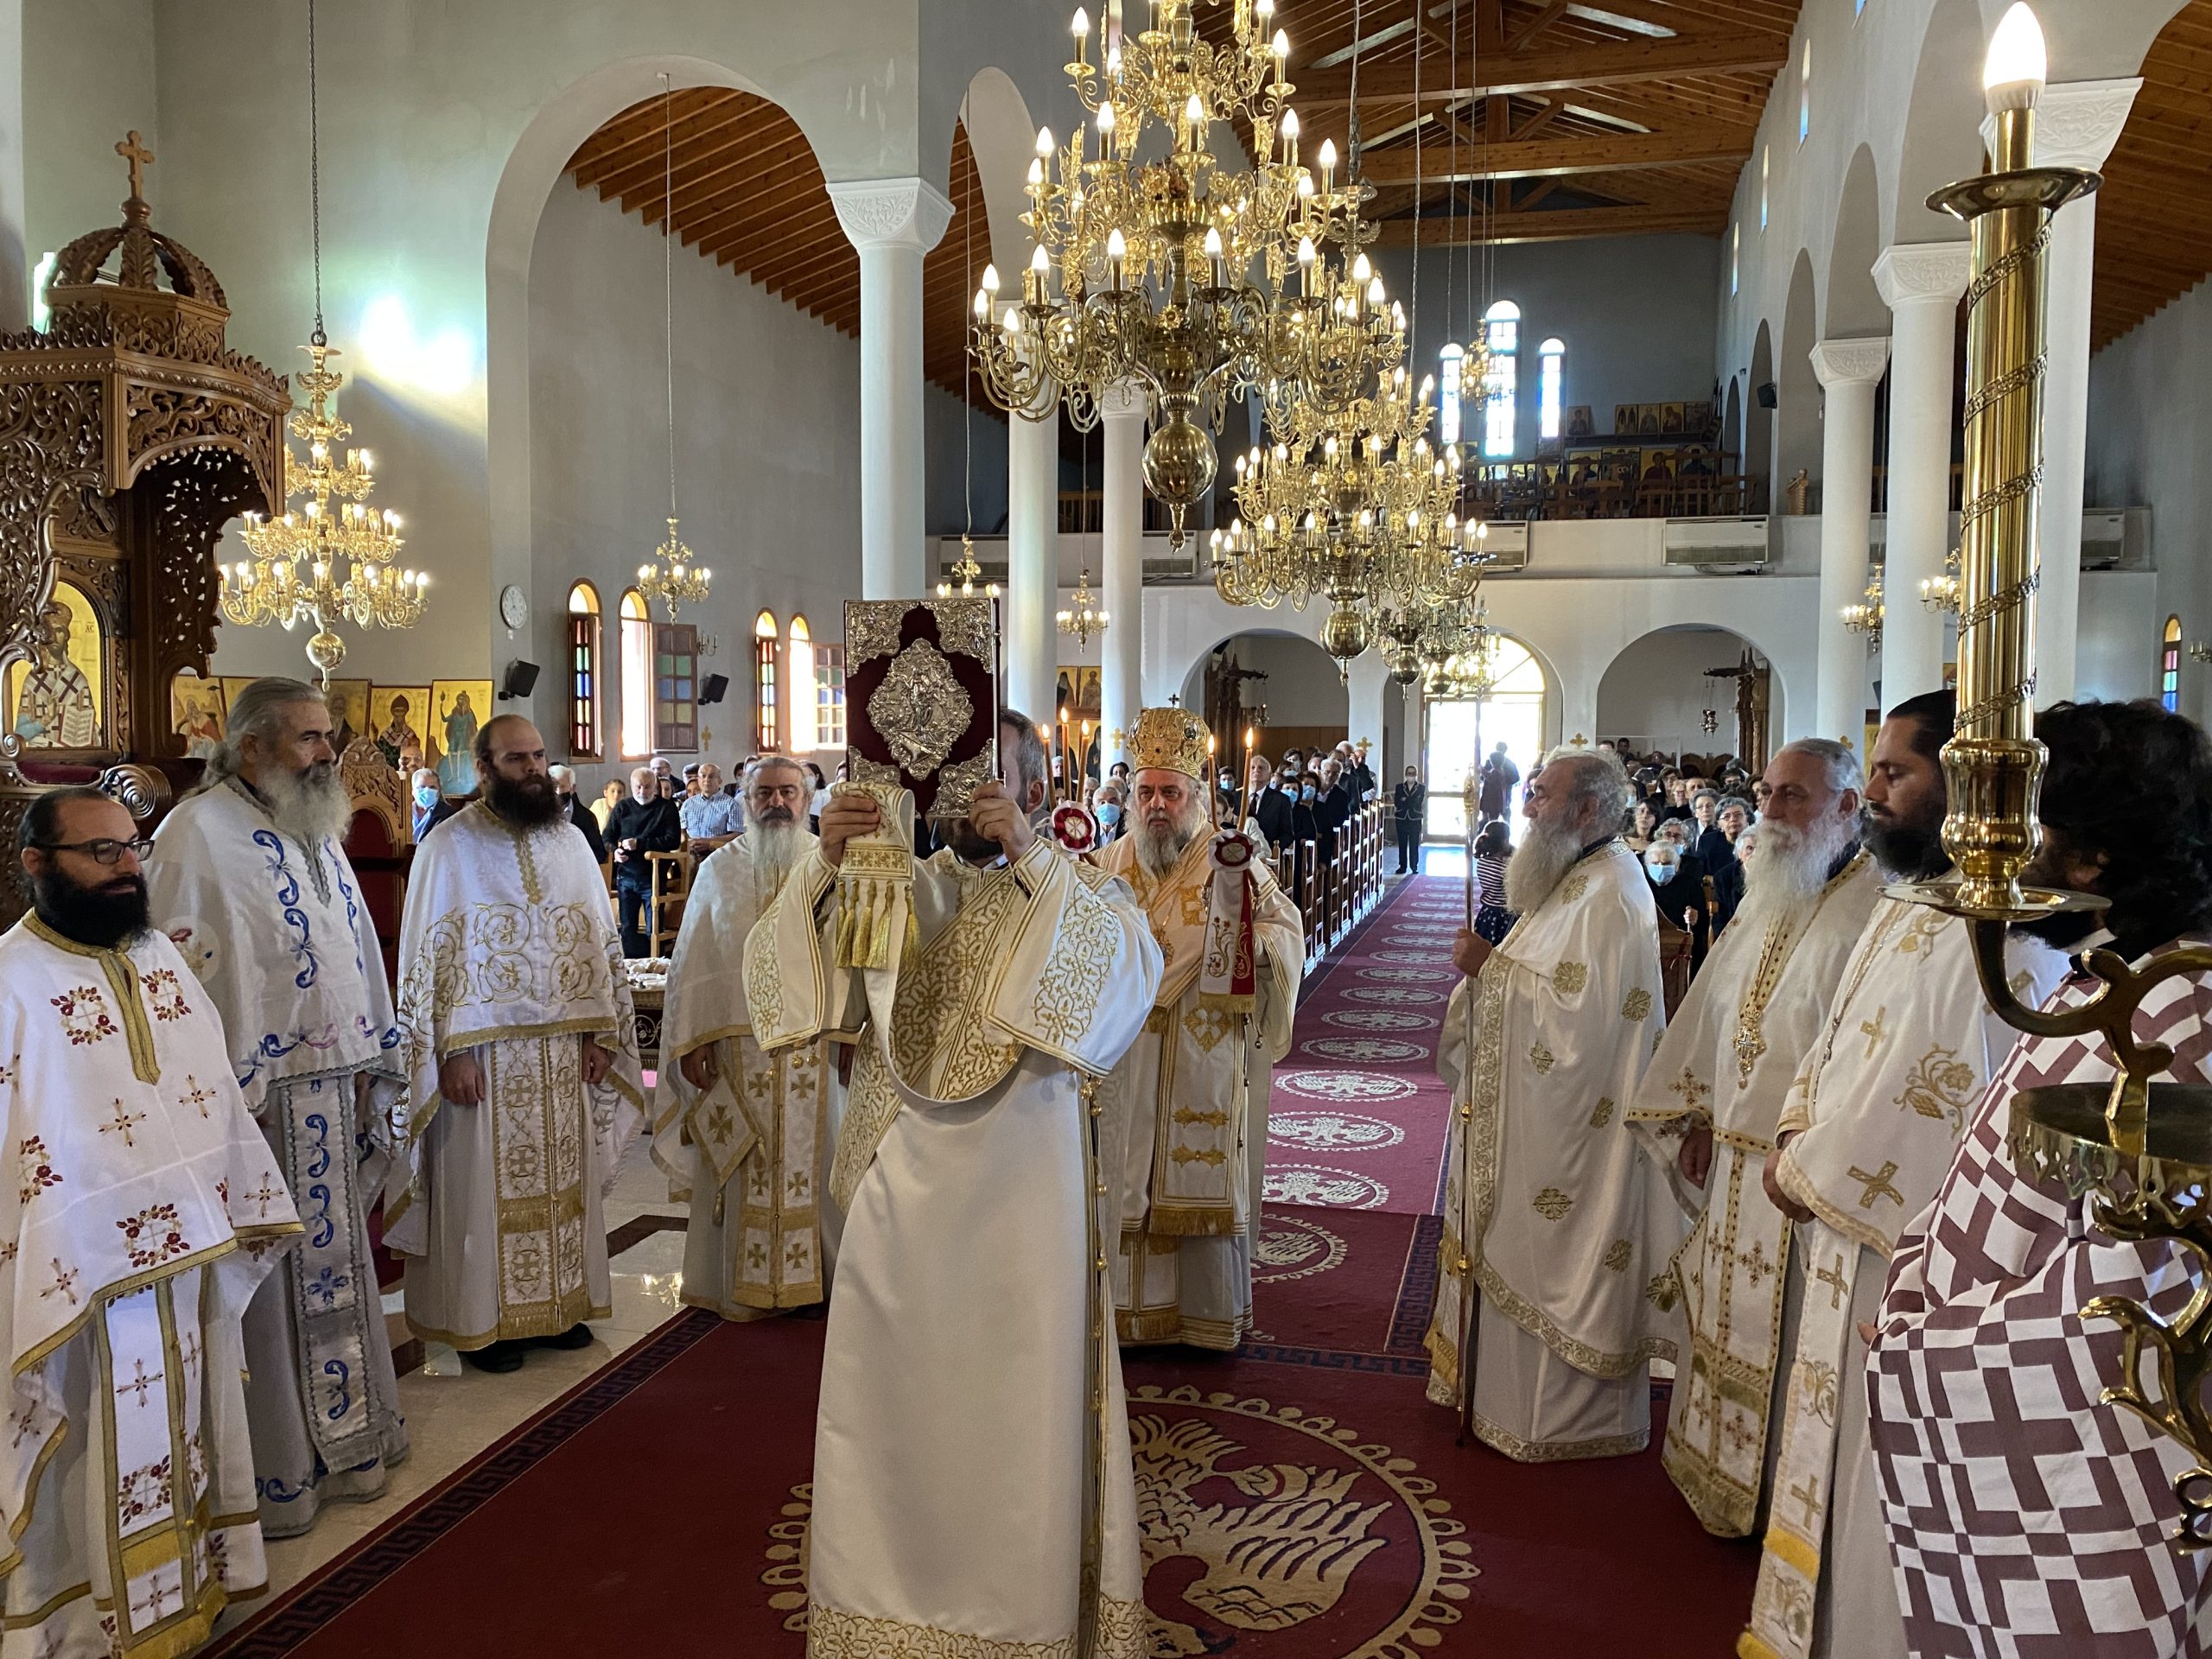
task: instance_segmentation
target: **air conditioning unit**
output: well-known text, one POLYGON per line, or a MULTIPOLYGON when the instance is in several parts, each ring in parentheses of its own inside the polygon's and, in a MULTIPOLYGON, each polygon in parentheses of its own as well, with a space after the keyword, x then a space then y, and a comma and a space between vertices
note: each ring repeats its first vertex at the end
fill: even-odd
POLYGON ((1670 519, 1665 522, 1662 563, 1667 567, 1705 574, 1732 575, 1758 574, 1764 570, 1770 558, 1768 520, 1763 517, 1699 519, 1670 519))
POLYGON ((1490 522, 1479 546, 1490 557, 1481 568, 1484 575, 1522 570, 1528 567, 1529 550, 1529 525, 1526 521, 1490 522))

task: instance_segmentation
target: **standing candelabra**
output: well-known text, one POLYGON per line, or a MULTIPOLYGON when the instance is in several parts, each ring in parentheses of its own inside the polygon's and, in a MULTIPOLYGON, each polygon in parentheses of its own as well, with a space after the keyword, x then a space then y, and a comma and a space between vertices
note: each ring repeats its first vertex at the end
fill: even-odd
MULTIPOLYGON (((2050 216, 2101 183, 2094 172, 2034 165, 2034 109, 2045 79, 2043 36, 2027 5, 2014 4, 1993 36, 1983 80, 1994 128, 1992 172, 1936 192, 1929 203, 1971 226, 1964 493, 1958 579, 1959 705, 1955 734, 1942 753, 1950 804, 1942 834, 1957 879, 1904 890, 1911 896, 1969 921, 1980 981, 1991 1004, 2008 1024, 2035 1037, 2101 1036, 2115 1063, 2113 1080, 2022 1090, 2012 1103, 2010 1144, 2022 1170, 2089 1198, 2094 1225, 2120 1241, 2177 1243, 2199 1264, 2212 1259, 2212 1087, 2157 1080, 2175 1058, 2168 1047, 2136 1040, 2133 1020, 2146 994, 2170 977, 2212 969, 2212 949, 2175 949, 2139 971, 2112 950, 2089 950, 2082 960, 2103 988, 2088 1001, 2047 1012, 2022 1004, 2007 983, 2004 941, 2012 925, 2101 899, 2019 886, 2040 840, 2037 800, 2046 751, 2032 734, 2033 647, 2044 364, 2045 271, 2050 216)), ((2212 1425, 2202 1389, 2212 1367, 2212 1293, 2201 1291, 2170 1320, 2129 1298, 2096 1297, 2080 1312, 2122 1327, 2122 1364, 2101 1400, 2134 1411, 2189 1452, 2196 1462, 2173 1483, 2182 1516, 2171 1541, 2184 1550, 2212 1547, 2212 1425), (2155 1384, 2142 1382, 2147 1357, 2155 1384)))

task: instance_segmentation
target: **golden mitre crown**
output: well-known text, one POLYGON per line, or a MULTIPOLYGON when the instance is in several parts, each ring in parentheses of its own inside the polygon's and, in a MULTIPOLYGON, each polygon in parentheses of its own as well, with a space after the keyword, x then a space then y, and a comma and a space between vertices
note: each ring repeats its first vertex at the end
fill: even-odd
POLYGON ((1170 769, 1203 782, 1208 768, 1207 728, 1193 712, 1179 708, 1147 708, 1141 711, 1128 746, 1134 770, 1170 769))

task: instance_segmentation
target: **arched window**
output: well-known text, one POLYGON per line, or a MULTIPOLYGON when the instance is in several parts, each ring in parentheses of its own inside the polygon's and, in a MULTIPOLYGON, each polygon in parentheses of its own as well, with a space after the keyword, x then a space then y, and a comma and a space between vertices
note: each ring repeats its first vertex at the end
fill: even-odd
POLYGON ((1738 294, 1740 280, 1740 224, 1732 226, 1731 238, 1730 293, 1732 298, 1738 294))
POLYGON ((1555 337, 1545 340, 1539 346, 1539 381, 1540 436, 1548 440, 1560 437, 1563 397, 1563 341, 1555 337))
POLYGON ((1462 382, 1465 353, 1458 343, 1447 343, 1440 351, 1439 376, 1438 434, 1441 444, 1456 444, 1460 441, 1462 430, 1462 382))
POLYGON ((567 632, 570 728, 569 747, 571 759, 591 760, 602 760, 601 664, 603 643, 601 607, 597 591, 588 581, 573 583, 568 596, 567 632))
POLYGON ((1517 346, 1520 310, 1511 301, 1498 301, 1485 312, 1484 343, 1489 355, 1483 396, 1484 423, 1483 454, 1489 459, 1510 459, 1516 448, 1516 415, 1517 391, 1517 346))
POLYGON ((643 760, 651 755, 653 726, 652 627, 648 607, 639 591, 634 588, 624 591, 620 602, 620 753, 624 760, 643 760))
POLYGON ((754 659, 756 715, 755 747, 761 753, 778 749, 778 717, 779 688, 778 679, 779 627, 773 613, 765 609, 756 616, 754 659))
POLYGON ((793 754, 808 753, 821 746, 815 728, 817 710, 814 692, 816 676, 814 653, 810 628, 803 614, 795 614, 789 631, 789 673, 791 688, 789 747, 793 754))
POLYGON ((1809 35, 1802 45, 1800 66, 1800 107, 1798 126, 1798 137, 1801 146, 1809 135, 1810 113, 1811 41, 1809 35))
POLYGON ((1758 228, 1763 232, 1767 229, 1769 222, 1770 146, 1762 145, 1760 163, 1758 228))
MULTIPOLYGON (((1525 778, 1542 755, 1546 728, 1546 683, 1543 668, 1524 645, 1507 634, 1492 632, 1489 652, 1490 689, 1478 698, 1452 696, 1424 703, 1426 775, 1435 780, 1427 802, 1427 834, 1440 837, 1465 837, 1464 779, 1496 743, 1503 742, 1525 778)), ((1455 667, 1465 666, 1464 659, 1454 659, 1455 667)))
POLYGON ((2159 658, 2159 698, 2164 709, 2169 713, 2178 713, 2179 676, 2182 651, 2182 626, 2177 615, 2169 615, 2162 632, 2159 658))

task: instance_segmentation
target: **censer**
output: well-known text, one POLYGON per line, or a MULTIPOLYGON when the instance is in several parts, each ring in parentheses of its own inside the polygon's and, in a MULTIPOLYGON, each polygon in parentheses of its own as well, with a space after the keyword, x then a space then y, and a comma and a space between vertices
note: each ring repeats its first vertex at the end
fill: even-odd
MULTIPOLYGON (((2112 1083, 2060 1084, 2022 1090, 2013 1102, 2009 1141, 2021 1170, 2089 1198, 2093 1224, 2119 1242, 2171 1241, 2212 1270, 2212 1087, 2158 1079, 2174 1059, 2170 1048, 2135 1041, 2132 1021, 2146 993, 2170 977, 2212 969, 2212 949, 2173 950, 2139 973, 2112 950, 2089 950, 2082 963, 2103 987, 2090 1001, 2048 1013, 2022 1004, 2007 984, 2003 947, 2012 924, 2104 903, 2093 896, 2021 887, 2019 878, 2040 842, 2037 802, 2046 751, 2032 734, 2033 645, 2044 370, 2044 281, 2050 218, 2062 206, 2099 188, 2095 173, 2033 164, 2035 107, 2045 76, 2044 41, 2031 10, 2016 3, 1993 35, 1983 79, 1993 128, 1991 172, 1936 192, 1928 205, 1967 221, 1972 234, 1959 615, 1959 705, 1955 734, 1942 752, 1950 804, 1942 837, 1957 870, 1944 880, 1893 890, 1969 921, 1980 982, 1993 1007, 2010 1026, 2036 1037, 2101 1036, 2117 1067, 2112 1083)), ((2212 1547, 2212 1428, 2202 1390, 2212 1355, 2212 1288, 2202 1288, 2170 1322, 2131 1299, 2097 1297, 2080 1314, 2121 1326, 2124 1363, 2101 1401, 2133 1410, 2190 1452, 2196 1464, 2174 1482, 2183 1516, 2171 1542, 2183 1550, 2212 1547), (2156 1391, 2143 1387, 2141 1362, 2152 1359, 2156 1391)))

